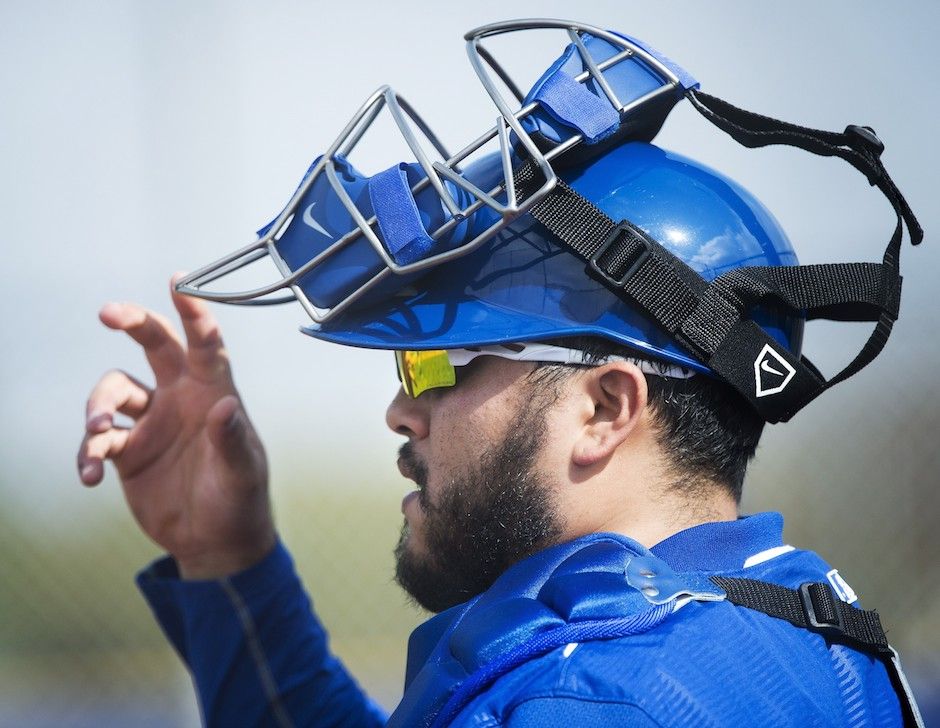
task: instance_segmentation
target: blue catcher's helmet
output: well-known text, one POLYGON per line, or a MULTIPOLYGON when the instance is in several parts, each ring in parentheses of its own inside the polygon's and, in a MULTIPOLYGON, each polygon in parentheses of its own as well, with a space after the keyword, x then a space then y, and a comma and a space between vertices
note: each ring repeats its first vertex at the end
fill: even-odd
MULTIPOLYGON (((525 214, 471 253, 440 265, 409 286, 370 304, 351 308, 326 322, 304 327, 305 334, 344 345, 389 349, 447 349, 583 335, 599 336, 627 346, 641 356, 708 371, 660 327, 585 273, 585 264, 566 250, 532 217, 525 214)), ((736 267, 758 265, 797 265, 797 258, 779 223, 756 198, 732 180, 695 161, 644 142, 632 142, 613 148, 598 158, 564 170, 560 177, 614 220, 629 219, 709 281, 736 267)), ((755 315, 776 340, 798 356, 804 320, 763 311, 755 315)), ((501 173, 499 155, 491 155, 464 171, 480 188, 489 188, 501 173)), ((496 214, 484 209, 476 214, 475 227, 488 227, 496 214)))
POLYGON ((177 286, 182 292, 212 300, 252 305, 298 300, 314 322, 302 330, 320 339, 353 346, 401 350, 450 349, 594 335, 622 344, 640 355, 715 376, 733 386, 767 422, 786 420, 825 389, 860 370, 882 349, 899 308, 898 254, 904 226, 916 245, 923 231, 879 160, 883 145, 870 128, 851 125, 842 133, 813 130, 744 111, 701 91, 689 73, 642 42, 614 32, 567 21, 533 20, 497 23, 471 31, 466 37, 470 61, 499 114, 495 126, 453 155, 402 97, 387 86, 376 91, 310 168, 285 209, 258 233, 260 239, 185 277, 177 286), (716 171, 650 144, 673 106, 684 97, 710 121, 746 146, 786 144, 849 162, 888 198, 899 218, 882 263, 800 265, 779 223, 749 192, 716 171), (547 29, 566 32, 570 43, 525 95, 480 43, 493 35, 547 29), (808 318, 879 322, 867 345, 843 371, 828 381, 801 355, 803 323, 808 318), (416 160, 367 176, 353 166, 348 157, 382 111, 389 113, 416 160), (264 258, 273 261, 282 277, 273 283, 241 292, 211 291, 211 283, 264 258), (508 102, 495 77, 518 103, 508 102))

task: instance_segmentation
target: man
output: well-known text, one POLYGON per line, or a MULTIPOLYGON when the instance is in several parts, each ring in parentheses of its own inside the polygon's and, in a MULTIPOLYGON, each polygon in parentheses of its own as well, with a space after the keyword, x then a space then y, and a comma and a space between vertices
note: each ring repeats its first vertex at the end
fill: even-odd
MULTIPOLYGON (((438 614, 416 630, 410 639, 405 694, 389 725, 895 725, 919 720, 876 615, 859 610, 850 587, 819 556, 784 545, 779 515, 737 516, 745 470, 766 421, 784 421, 830 385, 799 356, 803 319, 820 315, 880 321, 879 338, 843 373, 850 376, 878 352, 897 308, 896 255, 880 266, 799 267, 784 232, 756 199, 714 170, 646 143, 683 93, 710 119, 744 138, 765 135, 850 160, 884 192, 915 239, 920 230, 877 157, 878 137, 859 126, 835 136, 743 113, 699 92, 689 75, 639 42, 584 25, 520 104, 536 110, 503 116, 492 134, 501 148, 471 165, 400 165, 367 178, 345 158, 382 104, 402 114, 395 92, 379 92, 307 175, 288 207, 260 235, 259 243, 174 282, 172 298, 185 331, 185 345, 164 318, 131 304, 105 306, 100 319, 142 344, 157 383, 153 389, 118 371, 105 375, 90 395, 79 466, 83 483, 99 483, 105 458, 114 461, 132 511, 145 532, 170 554, 138 578, 165 631, 193 672, 207 722, 213 725, 378 725, 386 721, 333 656, 271 521, 265 453, 234 388, 220 333, 204 304, 179 292, 240 301, 288 286, 315 320, 308 334, 339 343, 394 350, 402 389, 388 408, 387 425, 405 438, 398 468, 418 486, 402 503, 405 522, 397 551, 397 580, 421 605, 438 614), (206 285, 260 250, 277 262, 284 278, 276 285, 241 294, 211 294, 206 285), (114 426, 116 412, 136 420, 129 430, 114 426)), ((489 26, 469 34, 472 48, 489 35, 563 23, 530 21, 489 26)))

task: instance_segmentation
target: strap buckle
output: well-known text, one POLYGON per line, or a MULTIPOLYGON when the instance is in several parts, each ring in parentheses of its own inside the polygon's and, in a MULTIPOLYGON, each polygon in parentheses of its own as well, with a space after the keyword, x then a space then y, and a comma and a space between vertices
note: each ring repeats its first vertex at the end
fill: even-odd
POLYGON ((867 151, 877 158, 883 153, 885 146, 872 128, 867 126, 853 125, 848 125, 845 129, 844 134, 850 139, 850 145, 860 151, 867 151))
POLYGON ((588 273, 609 287, 624 288, 626 284, 652 255, 654 243, 640 230, 626 220, 622 220, 609 233, 602 244, 588 260, 588 273))
POLYGON ((825 636, 844 637, 846 633, 843 615, 838 598, 834 594, 828 584, 809 582, 801 585, 798 590, 807 622, 807 628, 825 636))

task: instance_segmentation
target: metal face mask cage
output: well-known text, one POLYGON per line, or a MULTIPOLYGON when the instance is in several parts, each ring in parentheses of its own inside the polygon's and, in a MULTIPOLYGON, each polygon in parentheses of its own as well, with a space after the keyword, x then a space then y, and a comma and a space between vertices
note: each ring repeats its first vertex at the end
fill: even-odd
POLYGON ((589 25, 559 20, 528 20, 497 23, 478 28, 465 36, 472 66, 499 112, 496 125, 452 156, 418 113, 390 86, 382 86, 368 98, 324 154, 314 161, 283 211, 251 243, 185 276, 177 285, 178 292, 213 301, 247 305, 269 305, 298 300, 316 324, 325 323, 368 295, 391 294, 430 268, 471 252, 546 196, 559 180, 551 161, 579 145, 591 145, 617 131, 625 121, 640 117, 643 109, 662 96, 674 95, 676 101, 694 80, 637 41, 589 25), (575 48, 584 70, 565 79, 563 88, 551 88, 556 108, 537 94, 527 102, 512 79, 480 43, 486 37, 533 28, 566 30, 571 42, 567 50, 569 60, 575 48), (386 108, 416 160, 368 177, 358 174, 346 159, 386 108), (282 276, 273 282, 247 291, 210 291, 210 284, 268 257, 282 276), (563 118, 555 139, 547 140, 532 133, 545 119, 565 117, 567 107, 587 100, 594 111, 606 103, 599 116, 611 123, 607 129, 582 129, 563 118), (503 173, 495 185, 482 188, 466 175, 461 163, 495 140, 503 173), (655 87, 636 96, 617 86, 617 69, 625 64, 638 64, 653 78, 655 87), (521 200, 513 177, 524 163, 537 169, 540 184, 521 200), (338 230, 327 230, 327 223, 312 217, 313 206, 326 200, 334 215, 345 220, 338 230), (515 112, 500 92, 493 73, 512 91, 521 106, 515 112), (595 57, 588 45, 599 45, 605 57, 595 57), (420 254, 403 254, 417 240, 420 254), (403 233, 396 232, 401 219, 408 219, 403 233))
MULTIPOLYGON (((465 36, 467 51, 473 69, 505 121, 526 145, 551 146, 545 158, 554 159, 581 143, 592 145, 615 135, 628 122, 635 111, 648 108, 658 100, 671 97, 669 108, 677 101, 683 91, 699 85, 686 71, 637 39, 595 27, 569 21, 549 19, 526 19, 493 23, 468 32, 465 36), (523 31, 549 29, 565 31, 571 43, 563 56, 552 65, 527 95, 523 95, 516 83, 482 44, 482 39, 523 31), (638 95, 622 100, 616 87, 623 86, 623 78, 611 78, 628 66, 621 65, 628 59, 659 76, 659 82, 638 95), (531 122, 539 106, 564 126, 577 129, 579 133, 558 139, 541 139, 539 145, 532 137, 531 122), (499 90, 493 73, 523 106, 514 112, 511 104, 499 90), (574 76, 566 75, 564 67, 571 60, 580 61, 585 70, 574 76), (581 113, 574 105, 588 105, 587 113, 581 113), (599 50, 611 53, 603 58, 594 57, 599 50), (594 84, 593 94, 587 90, 594 84), (609 104, 598 103, 605 99, 609 104)), ((650 139, 663 122, 660 118, 650 139)))

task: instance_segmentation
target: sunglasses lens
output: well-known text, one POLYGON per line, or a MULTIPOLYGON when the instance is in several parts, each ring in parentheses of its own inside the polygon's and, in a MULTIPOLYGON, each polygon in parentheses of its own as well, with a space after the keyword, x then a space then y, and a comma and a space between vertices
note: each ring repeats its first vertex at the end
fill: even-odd
POLYGON ((416 397, 428 389, 452 386, 456 383, 456 375, 455 370, 444 350, 433 350, 431 351, 396 351, 395 355, 399 378, 406 394, 411 397, 416 397))

